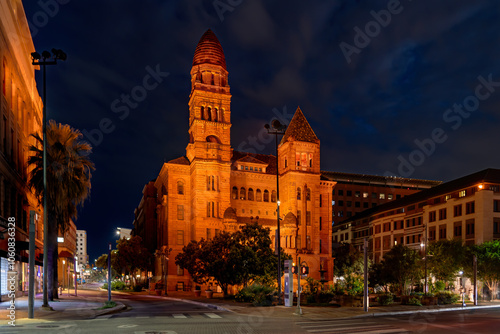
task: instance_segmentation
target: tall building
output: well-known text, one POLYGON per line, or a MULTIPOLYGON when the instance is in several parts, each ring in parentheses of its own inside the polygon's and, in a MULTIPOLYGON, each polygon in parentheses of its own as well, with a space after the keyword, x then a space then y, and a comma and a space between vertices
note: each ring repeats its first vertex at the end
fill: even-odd
POLYGON ((460 239, 467 245, 478 244, 500 238, 500 169, 487 169, 442 184, 392 202, 365 211, 346 220, 343 224, 351 226, 353 235, 352 244, 360 248, 363 243, 364 237, 368 239, 370 255, 376 263, 396 244, 403 244, 416 249, 424 248, 428 242, 445 239, 460 239))
POLYGON ((78 270, 81 274, 85 269, 89 263, 88 255, 87 250, 87 234, 85 230, 76 230, 76 254, 78 258, 78 270))
POLYGON ((9 269, 8 257, 9 221, 15 220, 15 238, 16 242, 14 267, 10 268, 15 274, 17 295, 21 295, 28 290, 28 255, 29 225, 30 209, 38 212, 40 217, 35 226, 35 236, 36 280, 35 288, 37 292, 41 291, 41 272, 43 244, 43 212, 34 195, 27 186, 29 170, 27 165, 28 147, 35 144, 35 140, 29 135, 35 133, 42 134, 42 102, 37 90, 34 74, 35 68, 31 63, 30 53, 35 51, 34 46, 21 0, 5 0, 0 2, 0 300, 6 299, 8 294, 7 276, 9 269))
POLYGON ((146 184, 143 190, 143 196, 137 208, 135 209, 134 214, 135 218, 133 223, 134 227, 132 234, 141 237, 146 248, 153 254, 157 248, 157 212, 156 208, 157 204, 157 193, 153 180, 146 184))
MULTIPOLYGON (((208 29, 201 38, 195 50, 191 71, 191 92, 188 103, 189 139, 186 149, 186 155, 164 163, 155 182, 146 184, 141 202, 136 212, 136 234, 146 236, 149 228, 157 227, 157 248, 164 251, 171 248, 168 264, 168 289, 190 289, 192 283, 188 273, 176 266, 173 260, 191 240, 211 239, 221 231, 235 232, 242 224, 255 221, 269 228, 274 247, 277 224, 277 197, 276 171, 279 175, 281 235, 280 244, 296 263, 299 257, 310 267, 310 277, 328 282, 333 280, 332 234, 332 192, 337 182, 332 172, 323 172, 320 168, 320 141, 314 132, 301 109, 297 109, 281 140, 278 150, 279 162, 274 155, 255 154, 233 150, 231 146, 231 96, 225 57, 222 47, 214 33, 208 29)), ((158 280, 162 275, 161 263, 157 259, 155 275, 158 280)))

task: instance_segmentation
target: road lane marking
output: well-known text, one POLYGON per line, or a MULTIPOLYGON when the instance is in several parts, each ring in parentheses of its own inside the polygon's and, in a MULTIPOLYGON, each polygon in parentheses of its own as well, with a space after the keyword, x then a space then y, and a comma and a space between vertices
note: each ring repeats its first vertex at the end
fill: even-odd
POLYGON ((173 318, 180 319, 185 319, 188 317, 183 314, 172 314, 173 318))
POLYGON ((203 313, 206 315, 210 318, 214 319, 218 318, 222 318, 222 317, 214 313, 203 313))

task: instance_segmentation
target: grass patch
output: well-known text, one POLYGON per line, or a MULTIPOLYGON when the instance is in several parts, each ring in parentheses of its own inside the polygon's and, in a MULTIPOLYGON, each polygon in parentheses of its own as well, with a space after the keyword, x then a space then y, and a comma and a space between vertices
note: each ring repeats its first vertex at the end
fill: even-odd
POLYGON ((103 306, 97 309, 99 310, 111 308, 115 307, 117 305, 116 302, 112 301, 106 301, 104 305, 105 306, 103 306))

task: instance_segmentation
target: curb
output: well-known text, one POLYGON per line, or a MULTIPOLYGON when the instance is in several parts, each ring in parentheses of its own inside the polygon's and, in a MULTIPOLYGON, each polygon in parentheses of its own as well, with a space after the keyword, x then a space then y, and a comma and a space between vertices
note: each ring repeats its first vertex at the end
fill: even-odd
POLYGON ((386 312, 379 312, 369 313, 361 315, 350 317, 351 318, 377 317, 386 316, 401 315, 405 315, 417 313, 427 313, 448 312, 457 311, 472 310, 481 309, 496 308, 500 308, 500 305, 486 305, 482 306, 468 306, 464 307, 442 308, 433 309, 417 310, 406 311, 386 312))
POLYGON ((120 302, 116 302, 117 305, 115 307, 106 309, 98 310, 96 310, 96 313, 94 317, 96 317, 109 314, 117 313, 127 308, 128 307, 124 304, 120 302))

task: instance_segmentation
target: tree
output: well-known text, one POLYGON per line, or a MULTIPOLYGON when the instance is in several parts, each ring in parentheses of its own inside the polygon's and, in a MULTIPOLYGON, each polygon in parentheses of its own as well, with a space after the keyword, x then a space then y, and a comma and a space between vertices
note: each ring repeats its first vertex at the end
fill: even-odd
POLYGON ((141 236, 133 236, 128 239, 124 238, 117 240, 116 261, 116 269, 121 274, 132 275, 135 286, 135 276, 134 274, 136 270, 146 270, 151 264, 153 256, 146 247, 143 246, 141 236))
POLYGON ((438 280, 446 282, 454 280, 458 271, 463 268, 466 255, 466 249, 463 245, 462 240, 458 240, 440 240, 429 244, 427 254, 427 263, 429 270, 436 278, 438 280))
POLYGON ((477 276, 488 288, 492 294, 492 299, 496 298, 497 289, 500 279, 500 240, 491 241, 485 242, 479 245, 474 245, 472 248, 472 252, 477 258, 477 276))
POLYGON ((335 258, 334 275, 338 277, 346 276, 353 273, 358 274, 363 274, 364 266, 364 254, 355 247, 348 243, 342 243, 339 247, 335 248, 333 252, 333 257, 335 258))
POLYGON ((381 260, 382 271, 387 274, 387 281, 396 285, 403 295, 407 292, 408 283, 412 285, 423 276, 421 268, 421 258, 417 251, 406 246, 399 244, 393 247, 389 252, 385 254, 382 261, 381 260))
MULTIPOLYGON (((91 147, 88 143, 81 140, 82 136, 80 131, 72 128, 68 125, 64 125, 51 120, 47 126, 47 209, 47 213, 48 223, 47 248, 48 257, 47 270, 48 298, 52 301, 54 297, 57 298, 57 240, 58 232, 65 233, 69 226, 69 220, 77 218, 78 207, 82 205, 90 193, 91 185, 91 173, 94 169, 94 165, 88 157, 91 151, 91 147)), ((29 147, 29 151, 33 153, 28 157, 28 164, 32 169, 30 173, 29 186, 34 192, 41 204, 43 200, 43 140, 38 133, 31 135, 35 138, 36 144, 29 147)))
MULTIPOLYGON (((183 252, 176 256, 176 264, 187 270, 196 284, 203 284, 214 278, 226 296, 228 287, 232 285, 247 284, 260 277, 272 275, 276 278, 278 260, 271 248, 270 230, 261 226, 256 222, 245 225, 238 231, 231 234, 227 232, 220 233, 211 240, 192 241, 183 248, 183 252)), ((290 258, 290 256, 282 256, 282 260, 290 258)))

